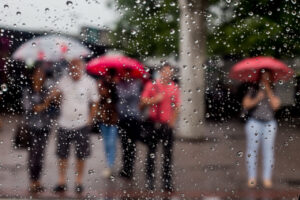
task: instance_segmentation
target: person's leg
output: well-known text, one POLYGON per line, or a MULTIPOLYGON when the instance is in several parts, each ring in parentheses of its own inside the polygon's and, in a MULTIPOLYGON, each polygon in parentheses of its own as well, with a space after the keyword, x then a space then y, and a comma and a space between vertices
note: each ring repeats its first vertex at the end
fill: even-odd
POLYGON ((275 120, 264 123, 264 126, 262 138, 262 143, 263 163, 263 182, 265 187, 272 187, 272 172, 274 165, 274 146, 277 130, 277 124, 275 120))
POLYGON ((83 178, 85 164, 85 160, 90 154, 90 148, 89 129, 86 127, 80 129, 75 131, 74 139, 75 145, 76 165, 76 169, 75 188, 75 192, 79 193, 83 192, 83 186, 82 182, 83 178))
POLYGON ((116 146, 118 131, 117 126, 113 125, 110 125, 108 131, 109 133, 107 138, 107 148, 108 152, 107 156, 108 160, 108 167, 112 169, 115 163, 116 153, 116 146))
POLYGON ((132 175, 132 171, 130 168, 130 158, 131 144, 132 142, 128 135, 129 133, 129 129, 128 129, 130 125, 129 126, 128 120, 121 120, 119 125, 120 129, 120 133, 122 146, 122 150, 123 152, 122 156, 123 164, 121 172, 120 170, 120 175, 124 177, 130 178, 132 175))
POLYGON ((137 123, 137 121, 132 119, 133 120, 126 120, 124 125, 124 122, 122 128, 123 129, 122 134, 121 141, 122 139, 123 153, 124 157, 123 158, 124 163, 123 172, 125 176, 129 178, 132 177, 133 172, 133 168, 135 159, 136 151, 136 142, 140 124, 137 123))
POLYGON ((81 185, 82 183, 82 181, 84 169, 85 164, 84 159, 76 159, 76 174, 75 172, 76 176, 75 183, 77 185, 81 185))
POLYGON ((49 129, 33 129, 30 131, 31 137, 31 141, 29 153, 29 169, 31 184, 31 189, 34 191, 42 190, 42 187, 39 180, 40 180, 41 172, 42 172, 43 162, 46 144, 48 137, 49 133, 49 129))
POLYGON ((248 185, 249 187, 254 186, 256 185, 257 173, 257 162, 258 150, 261 138, 262 126, 260 122, 256 120, 252 119, 249 119, 246 124, 245 126, 245 130, 247 139, 246 161, 248 172, 248 185))
POLYGON ((157 132, 158 131, 154 129, 154 125, 153 124, 149 130, 149 134, 151 134, 147 139, 148 152, 146 160, 146 176, 148 184, 149 189, 154 189, 155 171, 155 157, 157 145, 159 140, 157 132), (150 130, 151 129, 153 130, 150 130))
POLYGON ((68 160, 67 159, 63 159, 59 158, 58 160, 58 164, 59 176, 58 185, 66 185, 66 173, 68 164, 68 160))
MULTIPOLYGON (((100 127, 101 133, 103 138, 104 146, 105 156, 107 164, 109 161, 109 143, 108 145, 109 139, 109 126, 107 125, 101 124, 100 127)), ((107 165, 109 165, 108 163, 107 165)))
POLYGON ((163 153, 163 183, 164 189, 169 190, 173 190, 172 177, 172 164, 173 146, 173 130, 169 127, 166 125, 164 125, 162 134, 163 153))
POLYGON ((58 173, 59 177, 58 180, 58 184, 54 189, 54 191, 59 192, 66 190, 66 173, 68 164, 68 160, 70 144, 72 137, 72 131, 68 131, 60 128, 57 132, 57 146, 58 166, 58 173))

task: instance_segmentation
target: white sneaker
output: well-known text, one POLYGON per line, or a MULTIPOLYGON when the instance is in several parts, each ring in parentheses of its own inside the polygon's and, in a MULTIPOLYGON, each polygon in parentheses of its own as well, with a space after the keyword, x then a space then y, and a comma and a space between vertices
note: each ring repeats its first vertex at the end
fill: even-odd
POLYGON ((103 178, 110 178, 112 174, 112 170, 109 168, 105 168, 102 173, 103 178))

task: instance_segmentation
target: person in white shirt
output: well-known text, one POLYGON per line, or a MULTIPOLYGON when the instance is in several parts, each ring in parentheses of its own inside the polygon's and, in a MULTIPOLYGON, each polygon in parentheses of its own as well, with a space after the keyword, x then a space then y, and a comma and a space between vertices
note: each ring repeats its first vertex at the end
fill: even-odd
POLYGON ((69 75, 62 77, 56 88, 51 91, 49 96, 46 99, 44 103, 35 107, 36 111, 46 109, 52 101, 58 101, 60 104, 60 115, 58 119, 57 144, 57 150, 59 173, 59 178, 57 186, 54 189, 55 192, 63 192, 67 190, 66 179, 66 173, 70 148, 70 145, 73 141, 75 145, 76 165, 76 170, 75 191, 80 194, 83 190, 82 181, 85 159, 89 156, 90 152, 89 131, 89 127, 93 122, 96 117, 99 99, 99 95, 96 81, 83 72, 84 64, 80 59, 74 59, 69 64, 68 71, 69 75))

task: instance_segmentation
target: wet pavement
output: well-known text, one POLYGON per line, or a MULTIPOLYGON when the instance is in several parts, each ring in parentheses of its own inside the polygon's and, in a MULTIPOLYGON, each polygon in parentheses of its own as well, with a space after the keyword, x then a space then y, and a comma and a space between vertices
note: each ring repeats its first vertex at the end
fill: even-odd
MULTIPOLYGON (((235 120, 223 123, 213 122, 208 122, 202 127, 203 137, 196 139, 185 139, 177 138, 174 151, 174 170, 175 192, 171 194, 161 192, 160 170, 157 166, 156 190, 152 192, 147 191, 145 186, 144 165, 146 149, 144 145, 139 143, 134 177, 132 181, 126 181, 116 175, 121 165, 120 153, 122 152, 118 144, 118 156, 113 179, 102 178, 101 174, 105 166, 104 150, 101 136, 92 134, 92 155, 87 161, 84 182, 85 192, 80 196, 76 196, 74 192, 74 154, 71 154, 68 173, 68 192, 62 196, 53 193, 52 189, 57 180, 57 162, 55 154, 55 131, 52 132, 49 142, 42 179, 42 182, 47 189, 44 193, 32 196, 28 191, 28 177, 26 161, 28 155, 25 151, 13 149, 12 144, 13 133, 19 118, 8 115, 2 117, 3 126, 0 133, 0 147, 1 151, 0 162, 0 198, 40 198, 44 199, 55 198, 129 199, 198 199, 202 200, 241 199, 297 199, 300 194, 300 138, 299 123, 295 121, 285 121, 279 124, 279 130, 276 143, 276 161, 273 179, 275 184, 273 189, 264 189, 260 184, 254 189, 247 189, 246 184, 245 153, 245 140, 243 128, 243 124, 235 120)), ((158 160, 160 160, 160 154, 157 154, 158 160)))

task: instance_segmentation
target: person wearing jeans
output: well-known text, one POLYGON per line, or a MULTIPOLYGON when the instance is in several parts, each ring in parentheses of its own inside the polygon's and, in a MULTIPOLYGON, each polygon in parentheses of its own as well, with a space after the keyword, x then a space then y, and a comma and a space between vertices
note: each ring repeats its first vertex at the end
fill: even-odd
MULTIPOLYGON (((116 156, 116 145, 118 133, 118 130, 116 126, 115 125, 111 125, 101 124, 100 127, 101 132, 103 137, 105 152, 107 163, 108 168, 111 169, 114 167, 115 160, 116 156)), ((110 172, 111 174, 111 171, 110 172)))
POLYGON ((274 165, 274 149, 275 141, 277 130, 277 123, 274 117, 274 111, 278 109, 280 105, 280 99, 276 96, 274 91, 272 87, 273 86, 272 81, 273 83, 272 74, 267 70, 262 70, 260 77, 260 82, 252 87, 250 87, 248 93, 244 98, 242 103, 245 110, 247 110, 249 115, 249 119, 247 121, 245 126, 246 138, 247 138, 246 163, 248 171, 248 187, 252 188, 256 186, 257 182, 257 165, 259 150, 260 145, 262 149, 263 159, 263 185, 267 188, 271 188, 273 184, 272 181, 272 172, 274 165))
POLYGON ((99 109, 98 116, 98 120, 100 123, 100 128, 103 138, 104 148, 107 164, 106 168, 102 172, 103 177, 107 178, 111 177, 115 162, 116 152, 116 148, 118 132, 117 124, 118 122, 118 115, 116 106, 118 98, 116 91, 116 71, 113 69, 109 69, 107 73, 103 78, 98 81, 98 88, 100 96, 99 109))
POLYGON ((277 124, 275 120, 267 121, 262 121, 252 118, 248 120, 246 125, 247 149, 246 155, 249 177, 256 177, 256 174, 258 151, 260 144, 262 148, 263 160, 263 180, 271 180, 272 174, 272 170, 274 163, 274 145, 276 136, 277 128, 277 124))

